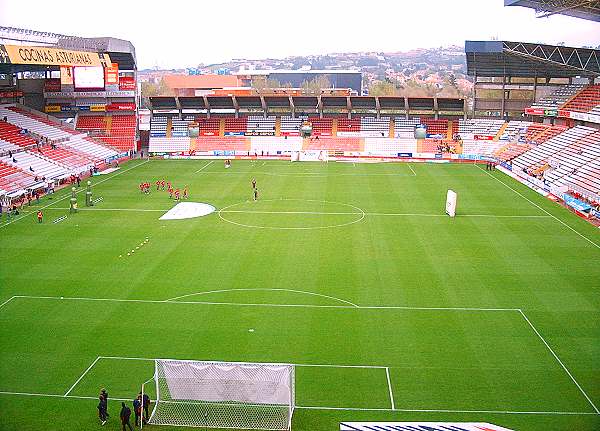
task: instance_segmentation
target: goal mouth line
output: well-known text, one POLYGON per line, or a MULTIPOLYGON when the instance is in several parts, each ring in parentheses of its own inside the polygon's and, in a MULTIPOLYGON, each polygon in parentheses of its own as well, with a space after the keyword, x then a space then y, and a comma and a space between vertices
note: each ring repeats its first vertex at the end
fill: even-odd
MULTIPOLYGON (((413 412, 417 413, 421 412, 436 413, 454 413, 458 414, 473 413, 499 414, 512 415, 554 415, 577 416, 600 416, 594 412, 549 411, 523 411, 501 410, 437 409, 421 409, 401 408, 397 407, 393 409, 389 408, 363 408, 345 407, 323 406, 305 406, 297 405, 293 408, 303 410, 336 410, 341 411, 404 412, 413 412)), ((63 399, 76 400, 98 400, 97 396, 89 396, 67 395, 47 393, 15 392, 17 391, 0 391, 0 395, 10 396, 39 397, 63 399)), ((124 402, 131 401, 130 398, 111 397, 110 400, 124 402)))

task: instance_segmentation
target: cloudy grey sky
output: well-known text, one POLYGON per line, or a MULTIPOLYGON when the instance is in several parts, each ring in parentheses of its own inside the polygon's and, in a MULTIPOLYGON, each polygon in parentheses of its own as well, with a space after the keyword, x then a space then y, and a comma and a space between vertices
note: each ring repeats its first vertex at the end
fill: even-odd
POLYGON ((345 0, 228 0, 222 1, 200 0, 128 0, 122 1, 98 0, 0 0, 0 25, 90 37, 111 36, 130 40, 136 47, 139 67, 182 67, 223 61, 235 58, 279 58, 294 55, 365 51, 400 51, 415 48, 456 44, 464 47, 464 40, 487 40, 493 38, 555 44, 561 42, 573 46, 600 45, 600 23, 561 16, 537 19, 531 9, 515 7, 504 8, 502 0, 375 0, 367 1, 345 0))

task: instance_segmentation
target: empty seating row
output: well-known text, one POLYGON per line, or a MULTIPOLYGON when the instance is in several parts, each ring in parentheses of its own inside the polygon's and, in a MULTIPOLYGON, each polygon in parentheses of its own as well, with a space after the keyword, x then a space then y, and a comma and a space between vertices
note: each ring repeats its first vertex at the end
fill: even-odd
POLYGON ((0 159, 0 190, 10 193, 22 189, 27 189, 36 183, 34 176, 22 171, 16 167, 3 162, 0 159))
POLYGON ((115 150, 102 145, 88 137, 81 135, 71 137, 68 141, 66 141, 60 144, 74 149, 85 154, 93 160, 102 160, 117 156, 119 154, 115 150))
POLYGON ((309 117, 308 121, 312 124, 312 134, 315 136, 332 136, 332 131, 333 119, 329 117, 320 118, 318 117, 309 117))
POLYGON ((557 153, 590 133, 594 132, 594 129, 579 126, 565 131, 553 137, 515 158, 512 162, 514 167, 524 170, 534 170, 548 164, 548 159, 557 153))
POLYGON ((275 133, 276 125, 276 117, 272 116, 267 117, 259 116, 248 116, 247 121, 247 132, 252 133, 250 134, 257 133, 275 133))
POLYGON ((600 84, 589 86, 580 91, 577 95, 563 106, 562 109, 569 111, 588 112, 600 104, 600 84))
POLYGON ((159 153, 166 152, 185 152, 189 151, 190 147, 190 137, 174 137, 170 138, 162 137, 151 137, 149 141, 149 152, 155 152, 159 153))
POLYGON ((340 151, 357 152, 362 151, 361 140, 360 138, 346 137, 320 137, 319 139, 313 138, 304 140, 303 150, 323 150, 340 151))
POLYGON ((258 136, 250 138, 250 150, 257 153, 268 152, 279 152, 298 151, 302 150, 303 140, 301 137, 285 137, 258 136))
POLYGON ((22 129, 26 129, 52 141, 62 140, 70 138, 75 133, 72 131, 66 131, 63 127, 58 124, 55 124, 42 117, 36 117, 32 114, 24 110, 18 109, 13 106, 7 107, 0 107, 0 118, 7 117, 7 121, 12 124, 17 126, 22 129))
POLYGON ((557 109, 582 89, 586 86, 583 84, 568 84, 560 87, 550 94, 541 98, 537 102, 533 103, 531 107, 541 109, 557 109))
POLYGON ((58 147, 54 148, 44 147, 38 151, 40 155, 53 161, 69 168, 77 173, 83 172, 93 166, 93 162, 83 154, 71 149, 58 147))
POLYGON ((501 147, 505 145, 505 143, 500 141, 484 140, 464 139, 462 142, 462 153, 465 154, 475 155, 492 156, 497 152, 498 152, 501 147))
POLYGON ((506 126, 500 137, 500 140, 520 140, 522 136, 526 134, 528 127, 533 123, 526 121, 510 120, 506 126))
POLYGON ((21 147, 28 147, 36 145, 37 141, 31 137, 24 133, 23 129, 20 128, 8 122, 0 121, 0 140, 13 145, 18 148, 21 147))
POLYGON ((280 134, 292 134, 299 135, 301 126, 304 119, 300 117, 295 118, 287 116, 283 116, 280 120, 280 134))
POLYGON ((564 185, 569 186, 573 185, 580 190, 585 191, 591 195, 596 196, 600 196, 600 158, 597 158, 579 168, 573 173, 568 176, 563 178, 556 183, 559 185, 564 185))
POLYGON ((484 119, 469 119, 467 120, 459 119, 458 124, 458 133, 462 135, 465 134, 469 134, 496 135, 504 123, 504 120, 484 119))
POLYGON ((369 154, 378 155, 387 155, 401 153, 411 153, 413 154, 417 152, 417 140, 413 138, 394 138, 390 139, 366 138, 364 141, 364 151, 369 154))
POLYGON ((373 117, 361 117, 360 124, 361 136, 368 137, 389 137, 390 125, 390 117, 383 117, 379 118, 373 117))
POLYGON ((414 138, 414 130, 417 125, 421 124, 419 118, 411 118, 407 119, 402 117, 396 117, 394 120, 394 131, 395 137, 414 138))
POLYGON ((15 154, 12 159, 9 157, 2 158, 2 162, 20 169, 30 174, 40 178, 44 177, 48 179, 62 178, 71 174, 66 168, 65 168, 56 163, 50 161, 33 153, 27 152, 20 152, 22 153, 15 154))
POLYGON ((591 161, 600 157, 600 132, 595 132, 587 135, 567 147, 563 150, 553 155, 549 160, 549 164, 552 168, 545 172, 544 178, 552 183, 558 180, 563 179, 568 180, 570 176, 576 173, 578 169, 591 161))

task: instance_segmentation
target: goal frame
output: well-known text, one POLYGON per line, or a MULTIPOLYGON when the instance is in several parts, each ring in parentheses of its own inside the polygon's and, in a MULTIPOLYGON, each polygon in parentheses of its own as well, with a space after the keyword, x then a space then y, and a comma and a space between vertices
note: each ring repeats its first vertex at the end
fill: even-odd
MULTIPOLYGON (((148 422, 152 419, 159 405, 160 391, 158 365, 160 361, 165 362, 167 361, 211 364, 222 365, 237 365, 273 367, 290 367, 289 378, 290 402, 287 406, 287 425, 285 430, 291 431, 292 427, 292 419, 295 408, 295 365, 287 363, 242 362, 230 361, 196 360, 162 359, 156 359, 153 361, 155 367, 153 376, 141 385, 142 403, 142 409, 140 421, 140 430, 144 425, 144 415, 143 400, 146 385, 154 381, 156 393, 156 399, 149 415, 148 422)), ((208 427, 208 424, 189 425, 163 424, 166 426, 175 426, 204 428, 208 427)), ((211 425, 211 428, 224 429, 243 429, 235 426, 228 427, 211 425)), ((270 428, 266 427, 262 428, 252 428, 258 430, 281 431, 284 428, 270 428)), ((245 404, 249 406, 269 405, 270 404, 250 403, 245 404)), ((244 405, 244 403, 238 403, 232 402, 231 405, 244 405)), ((152 424, 156 426, 160 426, 160 424, 152 424)))

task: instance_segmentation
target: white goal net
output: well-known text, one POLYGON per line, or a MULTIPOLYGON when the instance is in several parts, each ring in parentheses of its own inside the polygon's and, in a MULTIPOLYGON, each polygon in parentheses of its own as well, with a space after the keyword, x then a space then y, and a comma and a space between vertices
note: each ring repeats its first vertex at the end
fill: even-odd
POLYGON ((154 382, 156 386, 156 401, 148 423, 158 425, 186 426, 214 428, 229 428, 279 430, 289 430, 295 403, 295 370, 293 365, 279 364, 168 360, 155 360, 154 382))

